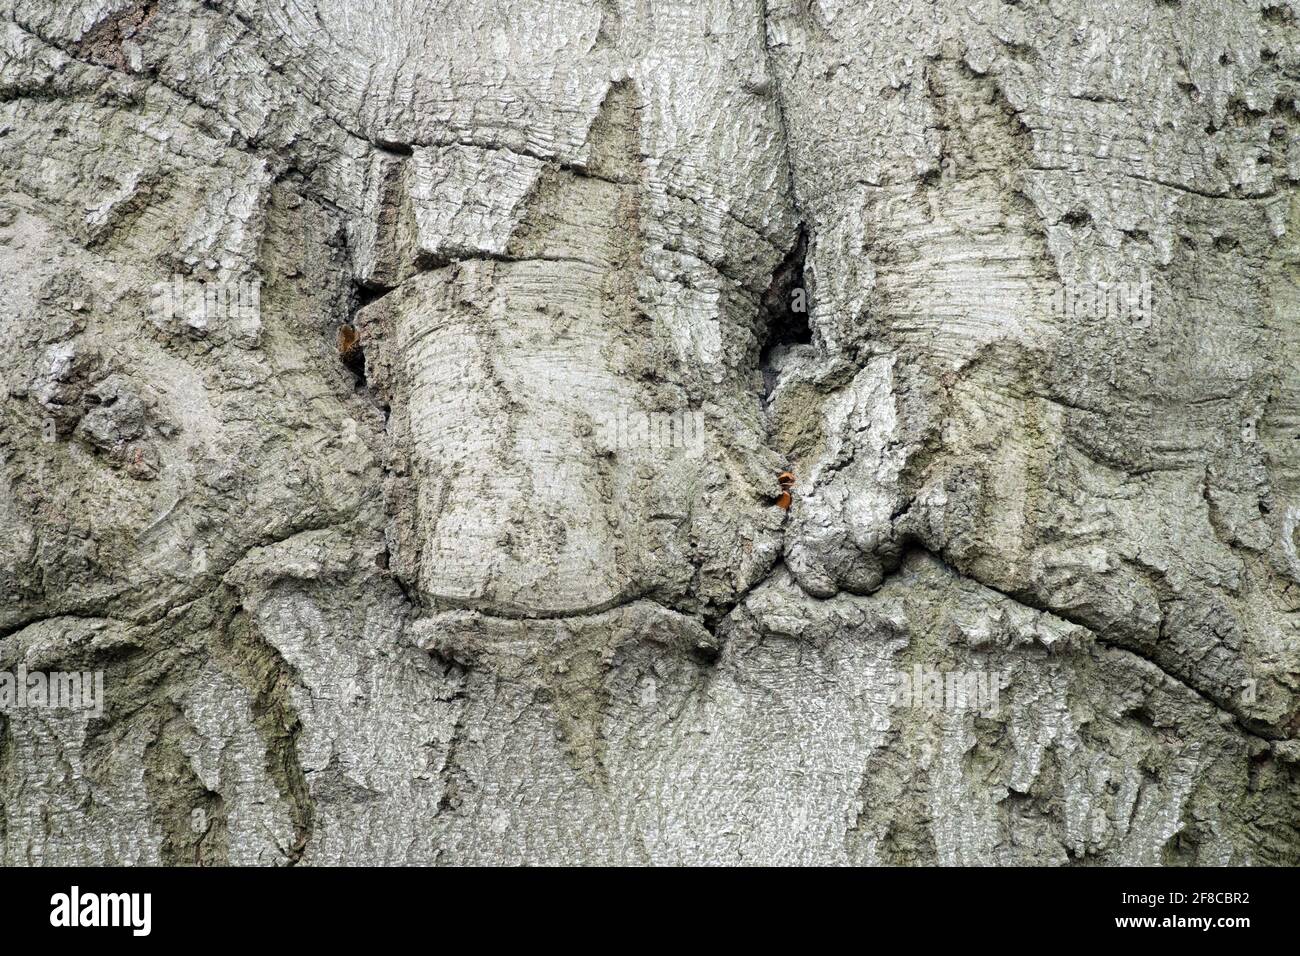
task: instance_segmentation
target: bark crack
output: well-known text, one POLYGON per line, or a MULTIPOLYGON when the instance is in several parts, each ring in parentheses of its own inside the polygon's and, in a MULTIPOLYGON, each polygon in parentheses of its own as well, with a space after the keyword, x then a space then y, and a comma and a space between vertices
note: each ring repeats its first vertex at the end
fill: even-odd
POLYGON ((1113 650, 1125 652, 1157 669, 1163 676, 1188 690, 1218 711, 1230 717, 1243 733, 1267 741, 1278 741, 1290 739, 1281 734, 1269 732, 1267 728, 1256 728, 1247 724, 1248 719, 1234 710, 1230 703, 1170 672, 1158 661, 1133 646, 1106 638, 1093 626, 1078 618, 1024 592, 1008 591, 961 570, 954 565, 941 553, 930 548, 918 541, 912 541, 902 551, 896 563, 887 570, 877 590, 904 570, 908 557, 915 553, 925 554, 955 576, 972 582, 1025 608, 1054 617, 1058 620, 1088 631, 1100 646, 1113 650))

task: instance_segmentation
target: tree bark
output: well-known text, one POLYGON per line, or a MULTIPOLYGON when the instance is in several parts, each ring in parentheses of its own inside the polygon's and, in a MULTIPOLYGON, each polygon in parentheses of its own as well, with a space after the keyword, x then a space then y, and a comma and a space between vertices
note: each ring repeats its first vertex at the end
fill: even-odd
POLYGON ((381 863, 1297 864, 1300 853, 1300 13, 1293 0, 974 0, 512 0, 417 4, 389 0, 0 0, 0 654, 0 671, 104 673, 102 711, 16 705, 0 716, 0 864, 353 864, 381 863))

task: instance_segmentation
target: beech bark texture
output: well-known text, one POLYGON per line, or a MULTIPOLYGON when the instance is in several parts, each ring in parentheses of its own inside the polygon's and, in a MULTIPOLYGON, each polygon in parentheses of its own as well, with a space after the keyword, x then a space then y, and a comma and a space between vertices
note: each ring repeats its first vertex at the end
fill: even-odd
POLYGON ((687 863, 1297 865, 1300 839, 1300 5, 1281 0, 0 0, 0 670, 104 671, 103 714, 15 706, 0 716, 0 864, 687 863), (974 676, 996 707, 949 699, 950 676, 974 676))

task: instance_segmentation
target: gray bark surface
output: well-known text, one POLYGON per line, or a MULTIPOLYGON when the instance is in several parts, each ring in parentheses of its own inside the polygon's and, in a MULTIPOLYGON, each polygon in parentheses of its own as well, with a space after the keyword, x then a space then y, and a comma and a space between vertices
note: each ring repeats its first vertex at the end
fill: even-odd
POLYGON ((103 714, 20 708, 0 714, 0 864, 683 863, 1297 865, 1300 854, 1300 6, 1293 0, 173 0, 0 0, 0 670, 104 671, 103 714), (997 708, 915 706, 894 695, 899 673, 992 674, 997 708), (177 277, 192 288, 256 282, 258 307, 212 315, 157 308, 177 277), (1103 307, 1094 291, 1140 282, 1143 314, 1103 307), (777 503, 784 470, 796 476, 788 511, 777 503))

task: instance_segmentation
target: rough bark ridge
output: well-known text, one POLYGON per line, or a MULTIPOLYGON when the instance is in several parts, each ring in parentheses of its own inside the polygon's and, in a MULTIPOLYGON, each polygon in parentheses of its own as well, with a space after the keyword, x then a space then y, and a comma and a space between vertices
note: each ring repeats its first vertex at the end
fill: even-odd
POLYGON ((460 0, 0 0, 0 669, 105 671, 103 715, 16 707, 0 717, 0 863, 680 862, 1297 864, 1300 849, 1300 11, 1293 0, 460 0), (898 697, 899 674, 991 674, 994 709, 898 697), (1141 308, 1111 307, 1113 285, 1138 286, 1141 308), (198 307, 167 289, 223 291, 198 307))

